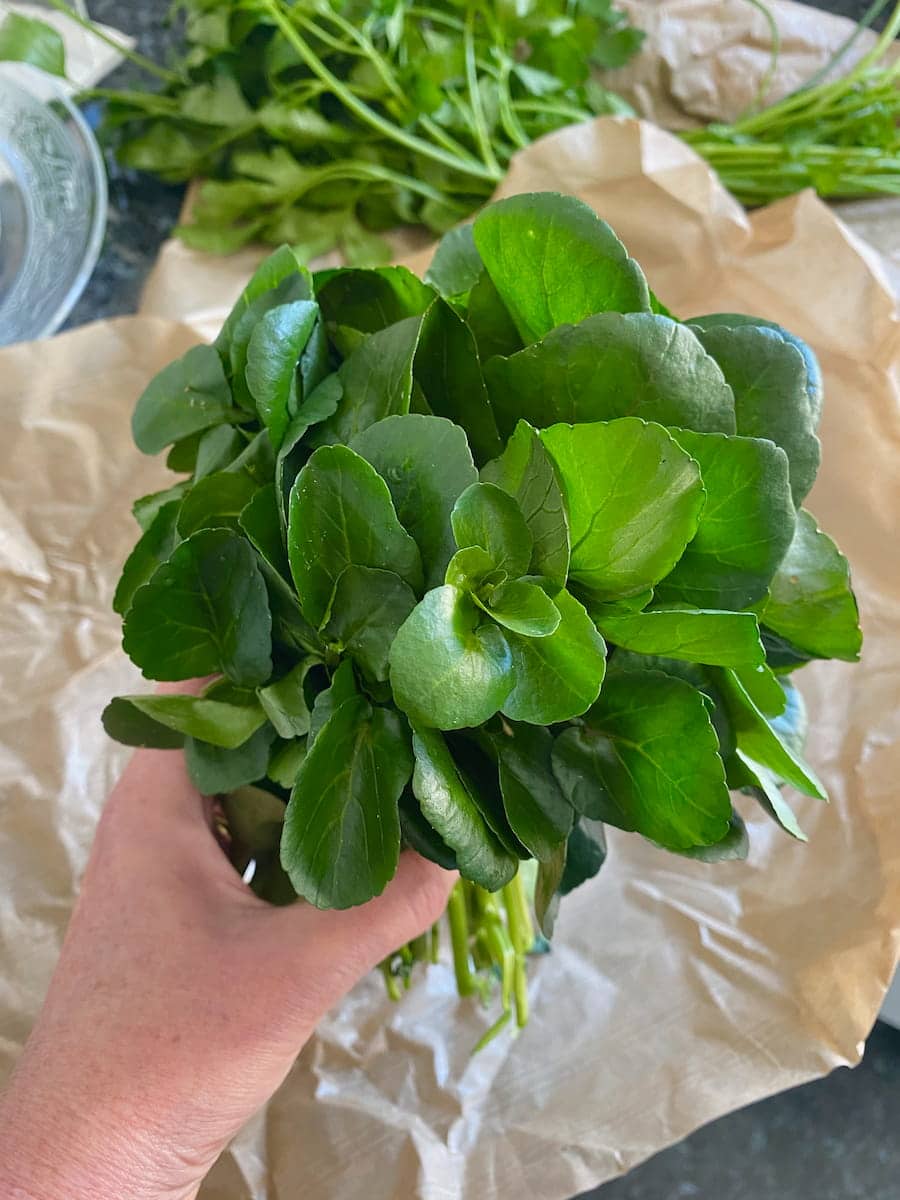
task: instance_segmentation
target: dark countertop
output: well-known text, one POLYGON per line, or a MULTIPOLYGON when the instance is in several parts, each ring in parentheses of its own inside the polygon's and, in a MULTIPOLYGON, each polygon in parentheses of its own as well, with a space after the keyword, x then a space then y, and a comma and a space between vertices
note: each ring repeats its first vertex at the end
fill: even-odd
MULTIPOLYGON (((582 1200, 802 1200, 895 1200, 900 1193, 900 1146, 897 1139, 900 1114, 900 1032, 879 1023, 870 1037, 864 1062, 854 1071, 840 1070, 828 1077, 722 1118, 619 1179, 601 1187, 582 1200)), ((89 286, 69 318, 68 326, 135 311, 144 279, 179 213, 184 190, 111 168, 109 226, 102 256, 89 286)), ((177 42, 177 32, 163 25, 170 0, 90 0, 91 16, 137 36, 141 51, 160 62, 177 42)), ((817 6, 857 18, 868 8, 868 0, 830 0, 817 6)), ((116 87, 137 84, 141 73, 126 65, 109 78, 116 87)))

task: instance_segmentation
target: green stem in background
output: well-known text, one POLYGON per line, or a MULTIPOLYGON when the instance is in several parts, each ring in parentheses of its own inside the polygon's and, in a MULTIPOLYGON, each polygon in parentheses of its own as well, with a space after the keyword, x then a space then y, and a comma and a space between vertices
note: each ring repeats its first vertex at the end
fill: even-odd
POLYGON ((519 871, 510 883, 503 888, 502 895, 506 911, 511 940, 517 954, 523 955, 528 953, 532 948, 535 936, 534 929, 521 871, 519 871))
POLYGON ((850 34, 837 49, 826 63, 805 82, 804 88, 809 89, 813 88, 823 81, 828 75, 840 62, 852 48, 863 33, 889 4, 892 0, 875 0, 859 20, 850 34))
POLYGON ((440 948, 440 926, 439 922, 435 922, 430 931, 429 948, 429 960, 432 964, 436 964, 439 960, 440 948))
POLYGON ((502 170, 493 150, 490 134, 485 117, 479 85, 475 57, 474 25, 475 13, 471 7, 466 15, 464 34, 464 52, 466 68, 467 84, 474 123, 475 138, 487 169, 499 179, 502 175, 502 170))
POLYGON ((307 66, 355 116, 390 140, 405 146, 409 150, 450 167, 454 170, 493 182, 498 182, 502 175, 499 165, 494 169, 466 160, 407 132, 382 117, 373 109, 364 103, 329 70, 308 45, 277 0, 264 0, 264 7, 288 42, 307 66))
POLYGON ((770 8, 761 0, 747 0, 754 8, 762 14, 768 25, 771 42, 771 52, 769 65, 761 78, 751 109, 754 111, 761 107, 766 96, 771 88, 777 68, 781 49, 780 33, 777 22, 770 8))
POLYGON ((158 65, 138 52, 131 49, 109 35, 95 23, 83 17, 63 0, 47 0, 50 7, 65 15, 76 24, 133 63, 137 66, 168 84, 181 83, 181 76, 158 65))
POLYGON ((393 974, 390 957, 381 962, 380 967, 385 983, 386 989, 390 1000, 396 1002, 401 999, 402 993, 397 977, 393 974))

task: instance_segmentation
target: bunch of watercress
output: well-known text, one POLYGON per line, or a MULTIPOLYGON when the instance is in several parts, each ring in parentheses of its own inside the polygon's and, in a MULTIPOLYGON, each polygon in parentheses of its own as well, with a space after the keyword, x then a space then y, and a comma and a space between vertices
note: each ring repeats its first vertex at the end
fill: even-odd
POLYGON ((391 252, 378 233, 401 224, 420 224, 441 233, 480 206, 502 178, 512 153, 544 133, 603 112, 629 110, 590 77, 593 66, 619 66, 635 52, 642 38, 610 0, 529 0, 525 3, 464 0, 381 0, 374 4, 350 0, 184 0, 176 6, 186 17, 186 53, 165 76, 163 91, 98 91, 107 102, 104 130, 120 162, 176 182, 204 178, 189 220, 177 233, 193 247, 227 253, 252 240, 299 245, 310 258, 337 245, 354 264, 387 261, 391 252))
MULTIPOLYGON (((802 756, 806 717, 789 672, 813 658, 857 659, 861 638, 846 560, 801 504, 817 473, 822 382, 813 352, 793 335, 762 319, 723 313, 683 323, 668 315, 611 229, 575 198, 537 193, 500 201, 442 240, 424 283, 401 267, 308 272, 286 246, 262 263, 212 346, 200 345, 163 370, 138 400, 132 427, 138 447, 151 455, 169 447, 168 465, 187 477, 134 505, 143 533, 127 561, 115 596, 128 655, 153 681, 215 676, 201 696, 137 695, 114 699, 103 716, 109 734, 130 745, 182 748, 199 791, 221 797, 238 867, 255 864, 251 886, 263 897, 341 908, 366 902, 389 883, 404 844, 462 875, 448 912, 461 992, 481 987, 480 966, 501 969, 504 1009, 525 1020, 524 956, 534 943, 530 907, 548 936, 559 897, 596 873, 605 858, 604 824, 640 834, 665 849, 709 861, 746 855, 747 829, 732 804, 732 791, 747 791, 792 835, 803 838, 781 785, 824 799, 824 790, 802 756)), ((391 986, 434 946, 422 939, 384 965, 391 986)))

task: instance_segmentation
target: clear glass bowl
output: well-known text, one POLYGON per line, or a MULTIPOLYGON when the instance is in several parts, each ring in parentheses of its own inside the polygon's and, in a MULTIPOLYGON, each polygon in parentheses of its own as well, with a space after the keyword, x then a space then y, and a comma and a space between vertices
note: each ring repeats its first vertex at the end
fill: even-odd
POLYGON ((48 336, 60 326, 83 290, 97 260, 104 233, 107 210, 106 174, 100 150, 82 115, 53 78, 26 64, 0 62, 0 345, 48 336))

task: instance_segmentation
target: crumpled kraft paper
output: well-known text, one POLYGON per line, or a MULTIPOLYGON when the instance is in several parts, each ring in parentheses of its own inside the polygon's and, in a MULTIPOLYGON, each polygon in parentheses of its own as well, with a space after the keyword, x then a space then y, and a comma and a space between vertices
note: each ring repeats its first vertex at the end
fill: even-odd
MULTIPOLYGON (((500 1038, 473 1060, 469 1051, 492 1017, 456 995, 449 965, 433 966, 398 1006, 386 1001, 380 977, 367 979, 322 1024, 279 1093, 223 1156, 202 1193, 207 1200, 268 1200, 341 1196, 342 1200, 504 1200, 515 1195, 560 1200, 622 1171, 721 1113, 857 1059, 893 969, 900 937, 900 710, 900 562, 894 552, 900 496, 900 338, 895 304, 877 257, 809 193, 747 217, 685 146, 650 125, 602 119, 549 137, 518 157, 502 192, 560 186, 582 196, 616 227, 666 303, 682 315, 733 308, 772 316, 810 341, 821 357, 828 389, 823 421, 824 465, 808 505, 851 556, 867 634, 863 664, 818 664, 799 673, 811 714, 810 757, 831 791, 832 805, 796 799, 810 845, 796 844, 748 804, 752 852, 747 864, 693 864, 612 830, 610 859, 598 878, 565 900, 553 952, 530 965, 531 1022, 518 1039, 500 1038)), ((98 716, 109 695, 141 685, 119 649, 119 624, 109 607, 118 568, 136 534, 128 502, 167 481, 161 460, 143 458, 130 444, 129 415, 134 398, 150 374, 196 338, 187 326, 147 316, 101 324, 0 352, 0 387, 7 432, 0 473, 0 658, 6 701, 0 721, 0 877, 0 1065, 8 1071, 37 1011, 61 938, 99 809, 126 752, 105 740, 98 716)))

